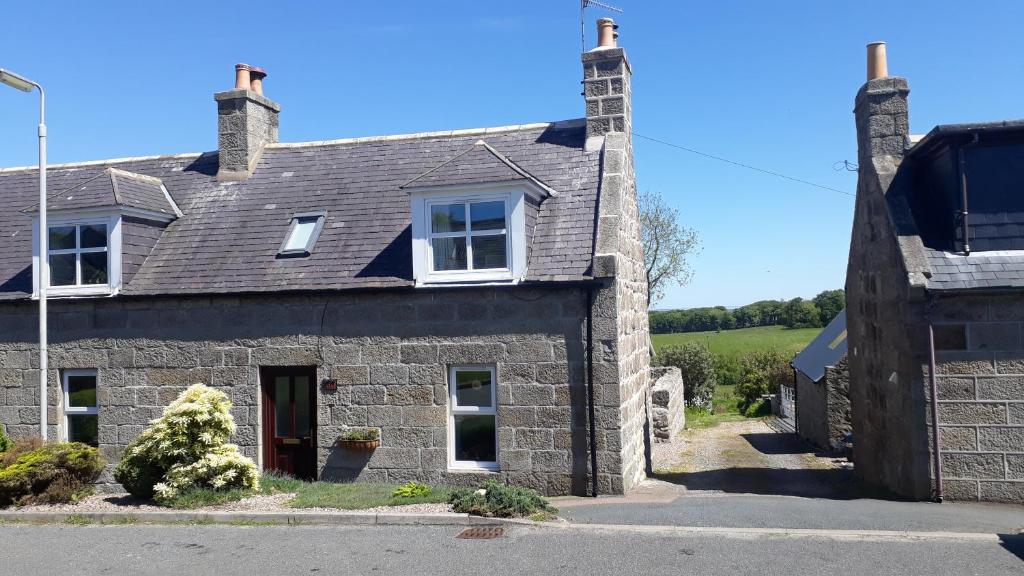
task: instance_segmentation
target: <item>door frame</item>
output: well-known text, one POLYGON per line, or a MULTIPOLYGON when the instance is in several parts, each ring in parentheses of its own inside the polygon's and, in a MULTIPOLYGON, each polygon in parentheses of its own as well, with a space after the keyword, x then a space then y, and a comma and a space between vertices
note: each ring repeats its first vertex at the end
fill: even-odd
POLYGON ((314 480, 318 475, 317 457, 318 415, 317 390, 317 366, 262 366, 259 370, 259 390, 260 424, 259 438, 261 442, 260 455, 262 461, 260 465, 261 471, 273 470, 275 461, 274 454, 274 436, 275 418, 274 409, 276 405, 272 400, 270 393, 275 377, 282 376, 309 376, 310 422, 310 451, 312 460, 309 464, 314 480))

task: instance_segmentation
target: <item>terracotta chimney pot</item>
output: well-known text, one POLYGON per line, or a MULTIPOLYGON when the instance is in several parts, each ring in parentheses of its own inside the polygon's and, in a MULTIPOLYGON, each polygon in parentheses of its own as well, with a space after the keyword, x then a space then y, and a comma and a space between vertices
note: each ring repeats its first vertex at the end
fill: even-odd
POLYGON ((887 63, 886 42, 874 42, 867 45, 867 81, 875 79, 888 77, 887 63))
POLYGON ((251 82, 250 75, 251 68, 248 64, 240 63, 235 65, 235 71, 236 75, 235 88, 237 90, 249 90, 251 82))
POLYGON ((617 40, 618 35, 616 31, 618 27, 611 18, 604 17, 597 20, 598 36, 598 48, 613 48, 617 46, 617 40))
POLYGON ((250 89, 260 95, 263 95, 262 82, 267 75, 264 69, 257 67, 251 67, 250 72, 250 89))

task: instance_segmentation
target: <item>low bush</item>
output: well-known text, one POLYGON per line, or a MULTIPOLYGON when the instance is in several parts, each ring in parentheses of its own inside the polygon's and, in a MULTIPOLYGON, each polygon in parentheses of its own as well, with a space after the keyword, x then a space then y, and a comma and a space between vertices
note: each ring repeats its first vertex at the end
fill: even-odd
POLYGON ((427 496, 432 492, 432 487, 412 481, 398 487, 391 495, 395 498, 419 498, 427 496))
POLYGON ((507 485, 491 479, 483 483, 479 489, 466 488, 455 490, 451 493, 449 500, 455 512, 491 517, 525 517, 540 513, 557 514, 557 508, 552 507, 543 496, 532 489, 507 485))
POLYGON ((181 493, 195 489, 229 490, 242 489, 252 490, 258 488, 259 476, 255 463, 251 459, 240 454, 236 445, 226 443, 236 428, 230 412, 231 403, 224 393, 201 384, 196 384, 186 390, 166 408, 163 414, 126 447, 121 461, 115 469, 114 476, 130 494, 139 498, 155 498, 158 502, 169 503, 181 493))
POLYGON ((752 408, 765 394, 773 394, 778 392, 780 383, 792 380, 792 370, 786 355, 776 349, 770 349, 755 352, 743 357, 741 361, 742 371, 742 378, 733 391, 739 398, 739 408, 741 413, 748 414, 752 412, 752 408))
POLYGON ((19 440, 5 453, 0 470, 0 506, 46 503, 65 503, 74 501, 89 491, 91 483, 97 479, 106 465, 97 449, 80 443, 63 442, 43 444, 38 440, 19 440))
POLYGON ((669 346, 662 349, 655 358, 655 364, 661 366, 673 366, 680 370, 684 386, 684 396, 686 405, 708 411, 712 409, 712 400, 716 384, 715 361, 714 356, 705 345, 695 342, 687 342, 680 345, 669 346))

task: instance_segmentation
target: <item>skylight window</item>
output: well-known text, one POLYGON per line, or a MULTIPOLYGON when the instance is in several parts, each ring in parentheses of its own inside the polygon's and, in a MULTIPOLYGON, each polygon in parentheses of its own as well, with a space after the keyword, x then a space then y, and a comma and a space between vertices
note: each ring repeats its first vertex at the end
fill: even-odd
POLYGON ((287 233, 278 253, 278 257, 302 257, 309 256, 322 230, 325 217, 325 213, 321 212, 297 214, 293 217, 287 233))

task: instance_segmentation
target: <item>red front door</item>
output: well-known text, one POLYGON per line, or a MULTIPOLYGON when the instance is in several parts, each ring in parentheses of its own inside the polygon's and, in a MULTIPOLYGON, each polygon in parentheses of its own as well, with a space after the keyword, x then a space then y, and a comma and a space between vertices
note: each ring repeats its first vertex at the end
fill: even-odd
POLYGON ((316 442, 315 367, 264 368, 261 372, 263 439, 263 469, 282 472, 304 480, 314 480, 316 476, 316 442))

